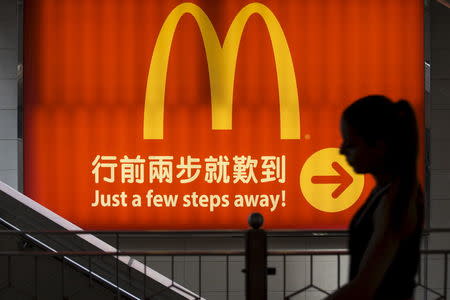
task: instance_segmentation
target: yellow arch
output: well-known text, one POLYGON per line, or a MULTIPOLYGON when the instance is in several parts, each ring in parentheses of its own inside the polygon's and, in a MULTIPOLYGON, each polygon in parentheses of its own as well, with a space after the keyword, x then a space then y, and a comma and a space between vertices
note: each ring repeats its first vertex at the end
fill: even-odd
POLYGON ((216 130, 227 130, 232 129, 232 118, 233 90, 237 55, 243 30, 250 16, 256 13, 262 17, 268 29, 272 44, 276 64, 279 93, 280 119, 280 133, 281 139, 300 139, 300 121, 297 86, 295 73, 289 48, 282 29, 277 19, 267 7, 259 3, 251 3, 244 7, 235 17, 227 33, 223 46, 221 47, 216 31, 208 17, 200 7, 192 3, 184 3, 177 6, 168 16, 161 29, 156 42, 151 61, 149 70, 146 90, 144 116, 144 139, 163 139, 163 128, 165 88, 168 62, 173 36, 180 19, 184 14, 189 13, 194 17, 199 27, 204 43, 210 79, 212 111, 212 128, 216 130))

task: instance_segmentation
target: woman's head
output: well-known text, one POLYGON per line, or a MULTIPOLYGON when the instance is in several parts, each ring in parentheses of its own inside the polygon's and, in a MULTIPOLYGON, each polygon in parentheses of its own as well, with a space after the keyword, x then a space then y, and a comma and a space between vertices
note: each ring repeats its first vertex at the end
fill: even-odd
POLYGON ((341 153, 345 155, 350 165, 354 168, 356 173, 370 173, 389 172, 395 174, 406 172, 415 174, 418 149, 417 125, 413 109, 407 101, 401 100, 395 103, 387 97, 378 95, 372 95, 357 100, 344 110, 341 121, 341 129, 343 140, 341 147, 341 153))

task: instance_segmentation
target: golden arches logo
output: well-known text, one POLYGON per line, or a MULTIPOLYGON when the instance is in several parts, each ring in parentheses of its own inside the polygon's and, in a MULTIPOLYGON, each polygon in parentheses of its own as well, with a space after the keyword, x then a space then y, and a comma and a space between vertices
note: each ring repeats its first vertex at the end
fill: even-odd
POLYGON ((267 6, 259 3, 251 3, 241 9, 234 19, 221 46, 216 32, 209 18, 200 7, 192 3, 184 3, 177 6, 167 17, 159 33, 154 49, 149 70, 146 91, 144 117, 144 139, 163 139, 163 128, 165 87, 168 61, 174 33, 181 17, 188 13, 194 17, 199 27, 203 39, 206 55, 210 80, 212 115, 212 130, 232 130, 232 118, 233 90, 237 55, 242 33, 249 17, 254 14, 259 14, 265 22, 270 36, 276 65, 279 94, 280 122, 280 133, 281 139, 300 139, 300 119, 296 78, 289 48, 283 31, 277 19, 267 6))

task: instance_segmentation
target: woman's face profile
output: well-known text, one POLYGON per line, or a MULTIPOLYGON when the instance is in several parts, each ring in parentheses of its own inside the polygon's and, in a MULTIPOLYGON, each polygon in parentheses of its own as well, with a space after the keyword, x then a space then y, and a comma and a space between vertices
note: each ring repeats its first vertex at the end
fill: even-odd
POLYGON ((341 120, 341 127, 342 143, 340 147, 340 154, 344 155, 349 165, 353 168, 355 172, 360 174, 373 173, 383 166, 384 148, 378 143, 372 146, 367 143, 364 138, 359 135, 355 129, 348 125, 345 120, 341 120))

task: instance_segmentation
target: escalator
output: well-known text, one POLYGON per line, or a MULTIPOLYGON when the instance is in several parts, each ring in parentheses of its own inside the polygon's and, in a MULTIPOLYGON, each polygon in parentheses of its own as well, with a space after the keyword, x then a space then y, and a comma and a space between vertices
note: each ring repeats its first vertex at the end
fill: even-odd
POLYGON ((128 256, 116 255, 117 249, 103 239, 90 234, 81 233, 83 230, 0 181, 0 223, 4 230, 0 238, 0 288, 0 299, 23 299, 28 299, 27 294, 33 299, 157 299, 165 300, 194 299, 200 299, 196 294, 145 265, 140 260, 128 256), (15 293, 13 298, 8 295, 15 293))

